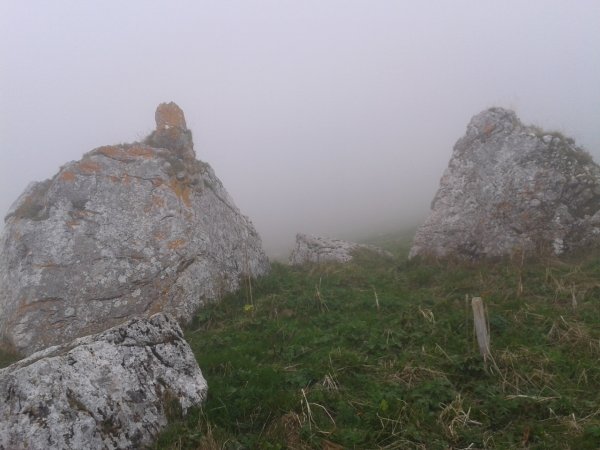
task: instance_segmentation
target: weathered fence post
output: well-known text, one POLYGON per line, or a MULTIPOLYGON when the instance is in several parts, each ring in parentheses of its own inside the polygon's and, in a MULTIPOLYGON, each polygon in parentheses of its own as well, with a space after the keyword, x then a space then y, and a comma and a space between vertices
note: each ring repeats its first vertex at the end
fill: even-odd
POLYGON ((472 297, 472 305, 474 320, 475 331, 480 352, 485 362, 491 357, 490 344, 490 338, 483 301, 480 297, 472 297))

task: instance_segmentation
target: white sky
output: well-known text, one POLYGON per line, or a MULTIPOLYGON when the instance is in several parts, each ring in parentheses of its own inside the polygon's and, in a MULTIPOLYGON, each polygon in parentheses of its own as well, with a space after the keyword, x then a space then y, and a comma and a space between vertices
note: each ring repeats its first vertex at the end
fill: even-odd
POLYGON ((197 157, 211 164, 242 211, 253 220, 272 256, 292 244, 296 231, 342 237, 403 227, 424 218, 456 140, 462 135, 471 116, 492 105, 513 108, 524 122, 564 131, 600 161, 600 1, 414 1, 356 0, 74 1, 0 0, 0 216, 30 181, 49 178, 65 163, 98 146, 141 139, 154 128, 154 109, 163 100, 179 103, 193 132, 197 157))

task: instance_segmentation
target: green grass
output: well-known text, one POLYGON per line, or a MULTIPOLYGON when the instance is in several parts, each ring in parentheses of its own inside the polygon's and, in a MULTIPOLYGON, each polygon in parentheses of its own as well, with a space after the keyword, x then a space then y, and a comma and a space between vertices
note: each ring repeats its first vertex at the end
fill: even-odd
MULTIPOLYGON (((193 449, 349 449, 548 448, 595 449, 600 444, 600 258, 574 262, 540 261, 522 264, 520 260, 477 265, 431 264, 384 259, 363 252, 350 265, 328 265, 293 268, 276 263, 270 275, 257 281, 251 292, 244 290, 200 311, 185 334, 209 384, 209 397, 201 409, 192 409, 186 418, 172 421, 159 438, 154 448, 193 449), (483 296, 489 315, 493 362, 485 364, 477 353, 470 307, 465 298, 483 296)), ((379 240, 398 255, 405 255, 408 241, 388 236, 379 240)))

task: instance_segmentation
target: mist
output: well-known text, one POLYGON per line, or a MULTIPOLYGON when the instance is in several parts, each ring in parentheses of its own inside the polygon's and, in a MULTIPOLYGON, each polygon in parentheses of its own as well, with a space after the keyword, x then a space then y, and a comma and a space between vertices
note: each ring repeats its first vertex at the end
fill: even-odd
POLYGON ((295 233, 302 232, 337 237, 349 237, 414 226, 424 219, 456 140, 461 137, 471 116, 492 105, 514 109, 522 121, 565 133, 600 161, 600 4, 595 1, 442 1, 420 2, 325 0, 314 1, 250 0, 173 2, 169 1, 89 2, 54 1, 2 2, 0 13, 0 213, 2 217, 29 182, 52 177, 61 165, 100 145, 141 140, 154 129, 154 110, 160 102, 175 101, 185 112, 198 158, 210 164, 243 213, 252 219, 270 256, 281 256, 291 248, 295 233))

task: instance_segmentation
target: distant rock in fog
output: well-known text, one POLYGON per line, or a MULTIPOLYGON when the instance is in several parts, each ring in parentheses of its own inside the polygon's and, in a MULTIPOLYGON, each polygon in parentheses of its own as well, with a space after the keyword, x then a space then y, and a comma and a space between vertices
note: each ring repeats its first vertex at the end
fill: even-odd
POLYGON ((183 112, 176 104, 160 104, 156 112, 157 129, 142 143, 100 147, 84 155, 82 160, 65 164, 52 179, 30 185, 9 210, 3 235, 0 239, 0 336, 6 345, 27 354, 48 346, 69 341, 76 337, 104 330, 135 315, 149 315, 161 311, 172 313, 182 324, 190 320, 194 311, 204 303, 238 288, 242 277, 263 275, 269 271, 269 264, 258 235, 249 219, 242 215, 209 165, 195 159, 191 131, 187 129, 183 112))
POLYGON ((364 245, 337 239, 333 239, 302 234, 297 234, 296 239, 296 244, 290 256, 289 261, 291 265, 300 265, 308 263, 336 262, 345 263, 351 261, 356 251, 364 250, 374 252, 382 256, 389 257, 394 257, 391 253, 370 245, 364 245))
POLYGON ((516 251, 523 251, 527 254, 559 254, 600 245, 600 168, 573 140, 556 133, 545 132, 536 127, 523 125, 512 111, 499 108, 491 108, 473 117, 468 126, 466 135, 456 143, 449 165, 441 180, 439 189, 432 202, 432 213, 416 234, 410 256, 443 257, 452 256, 469 259, 509 255, 516 251))
POLYGON ((0 449, 120 449, 143 448, 152 443, 159 432, 167 423, 169 414, 177 415, 185 412, 190 406, 199 406, 206 397, 207 386, 193 354, 175 320, 163 314, 158 314, 148 319, 133 319, 126 323, 98 334, 78 339, 70 343, 41 351, 0 371, 0 449))

